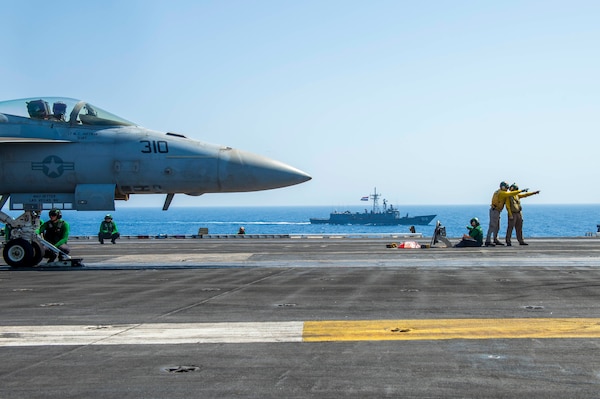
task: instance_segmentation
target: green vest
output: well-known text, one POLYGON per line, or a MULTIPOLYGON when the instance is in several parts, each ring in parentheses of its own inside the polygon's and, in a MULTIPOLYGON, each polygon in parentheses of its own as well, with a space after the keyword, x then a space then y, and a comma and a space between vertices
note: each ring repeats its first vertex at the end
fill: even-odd
POLYGON ((63 238, 65 232, 64 225, 65 227, 65 222, 59 219, 56 223, 50 222, 52 221, 47 222, 46 227, 44 231, 44 238, 49 242, 53 244, 57 243, 59 241, 63 238))

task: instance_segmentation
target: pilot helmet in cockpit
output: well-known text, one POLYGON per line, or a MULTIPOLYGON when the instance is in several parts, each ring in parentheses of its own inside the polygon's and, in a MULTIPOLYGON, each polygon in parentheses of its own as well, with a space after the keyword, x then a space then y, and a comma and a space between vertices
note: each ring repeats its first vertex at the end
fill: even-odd
POLYGON ((65 103, 61 101, 58 101, 53 104, 53 116, 57 119, 61 120, 65 120, 66 109, 67 107, 65 103))
POLYGON ((26 103, 28 112, 31 118, 46 119, 49 115, 49 109, 47 101, 41 100, 34 100, 26 103))

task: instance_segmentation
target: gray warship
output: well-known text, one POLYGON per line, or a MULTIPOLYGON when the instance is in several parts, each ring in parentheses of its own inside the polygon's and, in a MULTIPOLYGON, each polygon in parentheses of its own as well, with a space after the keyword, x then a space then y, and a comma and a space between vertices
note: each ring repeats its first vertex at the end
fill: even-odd
POLYGON ((346 211, 342 212, 335 211, 331 213, 328 219, 322 218, 309 218, 311 224, 325 224, 348 225, 356 224, 359 225, 428 225, 437 215, 408 216, 410 215, 400 216, 400 211, 392 205, 387 206, 387 201, 383 199, 383 211, 379 206, 379 200, 382 194, 378 194, 375 187, 374 193, 369 196, 373 201, 373 206, 371 211, 357 212, 346 211))

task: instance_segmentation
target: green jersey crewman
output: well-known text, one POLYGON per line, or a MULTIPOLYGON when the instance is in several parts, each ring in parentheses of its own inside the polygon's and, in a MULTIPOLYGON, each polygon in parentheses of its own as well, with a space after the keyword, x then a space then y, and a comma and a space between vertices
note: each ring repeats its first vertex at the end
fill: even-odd
POLYGON ((462 240, 453 247, 479 247, 483 245, 483 231, 478 218, 475 217, 470 220, 470 224, 467 228, 470 234, 464 234, 462 240))
POLYGON ((104 239, 110 239, 112 244, 116 244, 115 240, 119 238, 120 234, 116 225, 111 215, 107 214, 102 222, 101 221, 98 237, 100 243, 104 245, 104 239))
MULTIPOLYGON (((62 220, 62 215, 59 209, 53 208, 49 213, 49 220, 43 223, 40 227, 39 232, 45 240, 52 244, 65 254, 70 254, 70 249, 67 244, 70 230, 69 224, 66 221, 62 220)), ((57 254, 47 249, 43 257, 48 258, 48 262, 53 262, 56 258, 57 254)), ((63 260, 63 256, 59 254, 59 260, 63 260)))

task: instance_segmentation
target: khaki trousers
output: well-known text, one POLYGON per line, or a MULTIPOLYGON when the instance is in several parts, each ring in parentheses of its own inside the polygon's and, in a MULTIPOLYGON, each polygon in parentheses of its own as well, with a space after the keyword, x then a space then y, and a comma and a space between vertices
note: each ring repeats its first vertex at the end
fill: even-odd
POLYGON ((508 245, 511 241, 512 232, 514 227, 516 232, 516 236, 519 243, 524 243, 523 234, 522 228, 523 224, 522 212, 512 213, 512 219, 510 216, 508 219, 508 223, 506 235, 506 242, 508 245))

